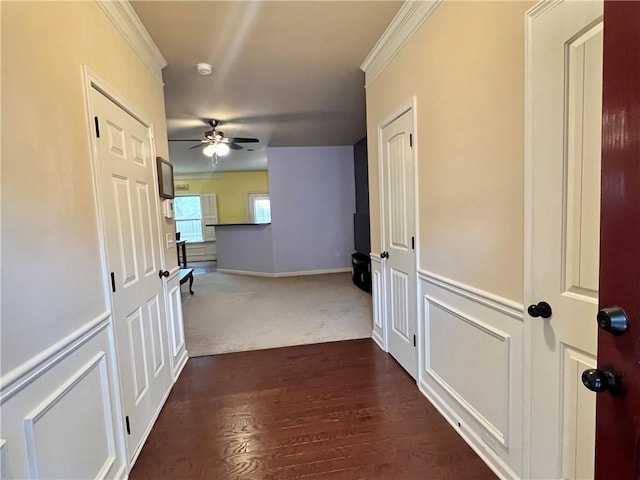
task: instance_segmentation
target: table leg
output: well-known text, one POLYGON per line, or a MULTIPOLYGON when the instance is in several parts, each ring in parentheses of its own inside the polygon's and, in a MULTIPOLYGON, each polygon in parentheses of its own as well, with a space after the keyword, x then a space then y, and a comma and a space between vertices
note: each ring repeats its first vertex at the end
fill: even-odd
POLYGON ((182 244, 182 250, 183 264, 183 268, 187 269, 187 264, 186 247, 186 243, 184 244, 182 244))
POLYGON ((190 295, 193 295, 194 293, 193 288, 192 290, 193 282, 193 271, 189 276, 189 289, 190 295))

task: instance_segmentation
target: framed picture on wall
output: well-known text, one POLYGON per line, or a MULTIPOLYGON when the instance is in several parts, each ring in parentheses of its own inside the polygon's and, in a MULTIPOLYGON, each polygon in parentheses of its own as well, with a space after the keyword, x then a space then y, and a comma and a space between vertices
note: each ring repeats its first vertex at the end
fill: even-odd
POLYGON ((173 199, 175 195, 174 190, 174 186, 173 167, 169 161, 164 159, 161 157, 157 157, 157 168, 159 191, 160 198, 173 199))

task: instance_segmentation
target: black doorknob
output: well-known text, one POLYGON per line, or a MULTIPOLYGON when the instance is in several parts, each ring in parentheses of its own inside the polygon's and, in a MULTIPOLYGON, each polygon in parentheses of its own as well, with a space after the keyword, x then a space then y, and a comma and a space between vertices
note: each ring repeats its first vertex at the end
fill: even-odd
POLYGON ((380 254, 381 259, 389 258, 389 254, 388 251, 385 251, 380 254))
POLYGON ((537 304, 530 305, 527 310, 528 314, 532 317, 550 318, 552 314, 552 307, 546 302, 542 301, 537 304))
POLYGON ((627 329, 627 316, 623 309, 617 306, 604 308, 597 313, 597 320, 599 327, 608 332, 617 335, 624 333, 627 329))
POLYGON ((165 270, 159 270, 159 278, 168 277, 169 277, 170 273, 169 271, 165 270))
POLYGON ((619 396, 624 394, 624 380, 622 375, 607 369, 600 370, 596 369, 587 369, 582 374, 582 382, 586 388, 594 392, 599 393, 607 391, 614 396, 619 396))

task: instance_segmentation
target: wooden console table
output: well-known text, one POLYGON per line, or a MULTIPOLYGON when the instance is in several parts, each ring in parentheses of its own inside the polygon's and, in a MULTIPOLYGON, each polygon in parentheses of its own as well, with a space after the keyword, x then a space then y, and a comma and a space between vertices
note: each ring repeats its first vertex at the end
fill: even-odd
POLYGON ((177 255, 178 264, 182 269, 186 269, 187 267, 186 245, 186 240, 179 240, 181 241, 176 241, 177 255), (181 266, 180 257, 180 251, 182 251, 182 264, 181 266))
POLYGON ((179 272, 179 281, 181 286, 184 283, 188 280, 189 280, 189 292, 192 296, 194 293, 192 286, 193 288, 193 270, 192 268, 189 268, 185 269, 180 269, 179 272))

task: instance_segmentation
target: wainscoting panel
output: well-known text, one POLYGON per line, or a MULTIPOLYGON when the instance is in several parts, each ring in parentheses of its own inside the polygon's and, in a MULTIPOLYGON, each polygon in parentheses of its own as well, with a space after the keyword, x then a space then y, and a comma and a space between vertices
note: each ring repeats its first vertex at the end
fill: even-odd
POLYGON ((109 395, 108 369, 105 352, 100 352, 75 373, 55 392, 46 399, 24 418, 24 422, 30 473, 33 478, 103 478, 115 460, 115 445, 114 432, 109 426, 113 411, 109 395), (58 441, 59 432, 65 432, 71 439, 92 438, 91 442, 79 442, 69 451, 71 441, 58 441), (64 464, 58 460, 67 456, 74 451, 77 455, 72 465, 64 464), (88 398, 95 398, 91 408, 77 409, 78 405, 88 398))
POLYGON ((425 294, 424 311, 426 345, 430 346, 425 351, 425 369, 437 383, 463 406, 504 446, 508 446, 509 404, 509 372, 510 336, 445 305, 425 294), (483 357, 483 362, 478 362, 479 353, 483 357), (452 350, 452 342, 456 342, 456 348, 452 350))
POLYGON ((382 270, 381 259, 376 255, 371 254, 371 261, 372 289, 373 315, 373 324, 372 339, 385 351, 387 351, 386 334, 385 327, 386 329, 385 315, 386 311, 385 304, 385 294, 384 271, 382 270))
POLYGON ((216 241, 207 241, 209 242, 190 243, 186 244, 187 260, 189 262, 217 260, 216 247, 216 241))
POLYGON ((522 307, 510 301, 426 272, 419 272, 419 286, 421 326, 420 344, 422 351, 419 378, 420 389, 496 473, 503 478, 519 478, 521 470, 522 438, 522 416, 523 334, 522 307))
POLYGON ((120 408, 111 317, 107 317, 87 332, 82 332, 71 342, 11 383, 7 384, 2 396, 2 430, 5 443, 2 449, 2 478, 81 478, 85 479, 122 478, 126 475, 123 422, 120 408))
POLYGON ((188 359, 185 342, 182 305, 181 302, 181 293, 176 270, 167 280, 166 284, 167 312, 167 317, 169 334, 170 351, 172 362, 174 383, 188 359))

